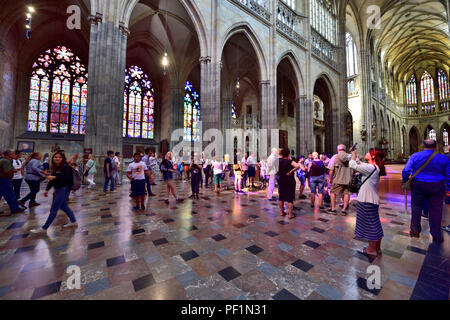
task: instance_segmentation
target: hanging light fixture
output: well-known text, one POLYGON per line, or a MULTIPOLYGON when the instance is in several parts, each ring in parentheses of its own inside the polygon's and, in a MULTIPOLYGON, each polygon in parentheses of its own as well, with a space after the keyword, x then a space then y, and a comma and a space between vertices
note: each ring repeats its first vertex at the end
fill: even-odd
POLYGON ((32 25, 32 15, 35 11, 35 10, 32 4, 32 1, 31 1, 29 6, 28 7, 28 11, 26 14, 26 26, 25 24, 26 32, 26 37, 27 39, 31 39, 32 25))
POLYGON ((163 71, 163 75, 165 76, 167 72, 167 68, 169 64, 168 54, 167 53, 167 49, 166 51, 168 41, 167 28, 167 13, 168 7, 167 9, 167 4, 166 2, 165 19, 165 42, 164 47, 165 47, 163 56, 162 61, 163 71))
POLYGON ((168 55, 166 51, 165 50, 162 60, 163 70, 163 74, 166 75, 168 65, 169 65, 168 55))
POLYGON ((236 95, 239 96, 240 84, 240 82, 239 75, 237 76, 236 85, 236 95))

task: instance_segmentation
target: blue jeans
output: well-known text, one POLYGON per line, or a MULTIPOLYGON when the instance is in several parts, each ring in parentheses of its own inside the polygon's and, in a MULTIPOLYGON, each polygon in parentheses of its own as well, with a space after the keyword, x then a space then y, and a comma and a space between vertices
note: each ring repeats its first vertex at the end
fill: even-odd
POLYGON ((42 228, 46 230, 50 227, 57 215, 59 209, 63 210, 69 218, 71 223, 77 222, 76 221, 73 211, 68 207, 67 200, 69 196, 71 191, 70 187, 59 188, 55 189, 55 194, 50 211, 50 214, 45 224, 42 228))
POLYGON ((117 185, 121 185, 120 176, 118 171, 112 171, 111 176, 114 182, 115 182, 116 178, 117 180, 117 185))
POLYGON ((0 200, 2 196, 3 197, 4 197, 9 206, 12 213, 16 213, 20 211, 21 210, 18 203, 14 193, 14 190, 13 185, 11 179, 7 178, 0 178, 0 200))
POLYGON ((32 204, 36 203, 35 199, 37 194, 40 190, 40 180, 25 180, 28 185, 30 189, 30 191, 22 200, 24 203, 29 200, 30 200, 30 204, 32 204))
POLYGON ((445 182, 424 182, 413 180, 411 187, 411 206, 412 210, 411 221, 411 231, 415 233, 421 233, 421 224, 422 210, 423 212, 425 201, 428 205, 429 209, 429 222, 430 232, 433 237, 433 240, 438 240, 442 239, 442 234, 441 229, 443 205, 445 194, 445 182))
POLYGON ((147 188, 147 192, 149 196, 150 194, 151 196, 152 192, 151 186, 150 179, 146 174, 145 176, 145 180, 147 188))
POLYGON ((323 175, 319 176, 311 176, 310 179, 310 184, 311 194, 323 194, 323 190, 325 186, 325 179, 323 175))
POLYGON ((20 198, 21 184, 22 186, 23 179, 13 179, 12 181, 14 189, 15 196, 18 201, 20 198))
POLYGON ((111 174, 109 179, 107 175, 105 175, 104 192, 107 192, 108 187, 108 183, 110 183, 110 191, 114 191, 114 178, 112 174, 111 174))

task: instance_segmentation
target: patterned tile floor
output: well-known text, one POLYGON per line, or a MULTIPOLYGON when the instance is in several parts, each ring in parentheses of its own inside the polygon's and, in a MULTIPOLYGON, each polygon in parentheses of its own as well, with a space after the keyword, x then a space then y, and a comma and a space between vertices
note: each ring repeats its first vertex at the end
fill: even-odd
MULTIPOLYGON (((72 197, 70 205, 75 212, 80 225, 77 230, 64 230, 60 227, 67 221, 65 215, 61 212, 46 237, 31 235, 29 229, 44 224, 51 202, 39 195, 38 200, 42 205, 23 214, 0 218, 0 299, 258 299, 448 299, 450 272, 450 238, 446 233, 444 245, 438 246, 430 245, 428 225, 425 221, 421 239, 408 238, 409 218, 403 212, 404 205, 399 201, 389 201, 389 193, 385 193, 380 212, 385 235, 382 245, 384 255, 373 260, 357 252, 367 244, 354 237, 355 213, 354 202, 348 217, 334 216, 318 209, 311 209, 307 200, 296 202, 297 219, 290 220, 280 217, 277 205, 266 200, 263 192, 236 196, 229 190, 218 197, 209 188, 199 200, 167 205, 163 202, 165 189, 161 181, 153 190, 159 196, 149 199, 146 212, 133 213, 128 195, 129 185, 125 184, 114 193, 82 190, 72 197), (370 290, 366 287, 367 267, 372 264, 381 267, 381 290, 370 290), (81 267, 81 289, 69 290, 67 286, 67 268, 73 264, 81 267)), ((176 181, 178 192, 186 197, 190 194, 190 184, 176 181)), ((2 205, 0 211, 7 209, 2 205)))

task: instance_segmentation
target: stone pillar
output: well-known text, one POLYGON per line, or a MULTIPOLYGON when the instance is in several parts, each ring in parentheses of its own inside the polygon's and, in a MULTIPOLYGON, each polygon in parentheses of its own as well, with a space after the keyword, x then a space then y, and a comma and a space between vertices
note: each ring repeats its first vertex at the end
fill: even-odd
POLYGON ((122 152, 123 128, 123 108, 124 74, 126 63, 126 48, 129 31, 121 22, 118 26, 114 17, 119 15, 114 4, 108 2, 111 6, 105 9, 106 17, 99 13, 94 16, 90 16, 91 27, 89 51, 89 60, 88 101, 85 143, 85 148, 92 148, 93 154, 97 156, 100 167, 108 150, 122 152))
MULTIPOLYGON (((226 147, 229 143, 231 147, 233 142, 233 137, 227 135, 227 130, 232 128, 232 106, 233 100, 230 98, 225 98, 222 102, 222 131, 224 139, 223 144, 224 155, 226 152, 226 147)), ((231 154, 230 157, 232 156, 231 154)))
MULTIPOLYGON (((200 57, 200 75, 201 87, 200 91, 201 103, 201 117, 203 134, 208 130, 213 128, 218 129, 220 128, 220 62, 212 62, 211 57, 200 57)), ((203 148, 211 142, 209 141, 203 141, 203 148)))
POLYGON ((312 99, 310 99, 306 96, 301 96, 296 102, 297 109, 296 112, 296 148, 297 154, 305 154, 311 150, 314 146, 313 111, 313 104, 312 99))
POLYGON ((260 129, 267 129, 267 151, 270 152, 270 149, 279 145, 279 140, 277 140, 277 137, 272 137, 271 129, 278 129, 278 116, 277 112, 276 91, 276 86, 272 86, 270 80, 265 80, 260 82, 260 129), (274 140, 272 144, 272 139, 274 140))
MULTIPOLYGON (((176 141, 171 141, 171 135, 174 130, 180 129, 184 129, 184 97, 185 91, 183 86, 175 84, 171 88, 171 102, 170 123, 169 142, 170 150, 172 150, 174 146, 179 142, 176 141)), ((199 103, 202 103, 201 99, 199 103)))

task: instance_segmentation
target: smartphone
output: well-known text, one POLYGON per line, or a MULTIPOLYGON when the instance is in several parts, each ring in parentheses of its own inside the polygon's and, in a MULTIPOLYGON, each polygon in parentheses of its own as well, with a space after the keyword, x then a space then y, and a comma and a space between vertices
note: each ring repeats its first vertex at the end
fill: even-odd
POLYGON ((359 143, 355 143, 350 150, 351 152, 355 150, 358 144, 359 143))

